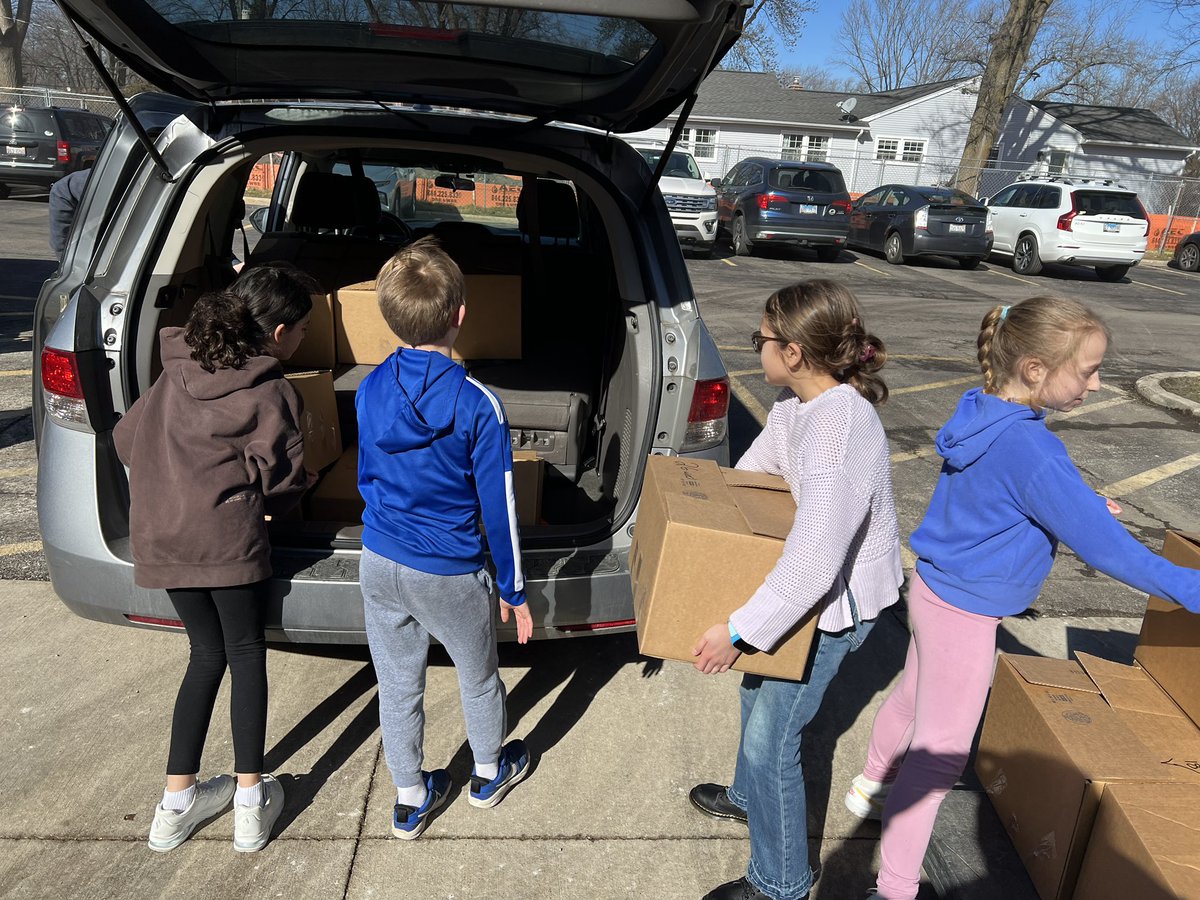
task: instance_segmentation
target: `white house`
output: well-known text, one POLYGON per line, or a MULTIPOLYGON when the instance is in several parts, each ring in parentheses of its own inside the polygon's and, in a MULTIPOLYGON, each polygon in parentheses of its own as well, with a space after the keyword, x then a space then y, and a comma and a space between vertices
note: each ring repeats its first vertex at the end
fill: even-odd
MULTIPOLYGON (((950 182, 956 174, 978 96, 978 76, 873 93, 826 92, 782 87, 774 74, 716 70, 704 81, 680 142, 691 151, 707 177, 724 176, 738 160, 751 155, 833 162, 843 170, 850 192, 859 193, 885 182, 937 184, 950 182)), ((978 193, 992 193, 1024 172, 1065 173, 1130 180, 1181 176, 1186 159, 1200 149, 1148 110, 1035 102, 1013 97, 1006 108, 1000 136, 987 164, 978 193)), ((627 137, 665 141, 677 121, 673 116, 652 129, 627 137)))

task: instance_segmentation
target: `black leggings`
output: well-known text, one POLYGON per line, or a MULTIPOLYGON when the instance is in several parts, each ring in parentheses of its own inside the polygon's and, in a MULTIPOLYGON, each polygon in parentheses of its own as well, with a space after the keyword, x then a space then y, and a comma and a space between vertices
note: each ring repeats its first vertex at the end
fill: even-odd
POLYGON ((178 693, 173 717, 167 775, 187 775, 199 773, 201 757, 216 697, 227 665, 231 673, 231 719, 236 773, 261 773, 263 763, 267 702, 266 649, 264 633, 265 605, 265 581, 245 586, 207 589, 170 589, 167 593, 185 626, 190 645, 190 659, 178 693))

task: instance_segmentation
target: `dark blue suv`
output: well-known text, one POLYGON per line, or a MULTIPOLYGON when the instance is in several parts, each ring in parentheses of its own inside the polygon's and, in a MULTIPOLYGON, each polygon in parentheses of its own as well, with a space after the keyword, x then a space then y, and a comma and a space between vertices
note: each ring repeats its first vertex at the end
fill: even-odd
POLYGON ((723 179, 712 179, 717 192, 719 229, 728 234, 735 255, 749 255, 757 244, 790 244, 814 249, 821 261, 830 262, 837 258, 847 239, 851 202, 841 171, 830 163, 792 161, 755 157, 738 162, 723 179))

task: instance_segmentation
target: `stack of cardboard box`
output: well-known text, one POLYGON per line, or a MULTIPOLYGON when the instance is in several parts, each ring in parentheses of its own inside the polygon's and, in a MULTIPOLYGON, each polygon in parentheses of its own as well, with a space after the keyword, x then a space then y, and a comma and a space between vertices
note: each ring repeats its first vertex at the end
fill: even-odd
MULTIPOLYGON (((1079 653, 1078 662, 1003 654, 999 660, 976 760, 976 770, 1043 900, 1113 898, 1200 897, 1200 714, 1200 618, 1175 604, 1150 597, 1133 667, 1079 653)), ((1164 556, 1181 565, 1200 569, 1200 536, 1171 533, 1164 544, 1164 556)))

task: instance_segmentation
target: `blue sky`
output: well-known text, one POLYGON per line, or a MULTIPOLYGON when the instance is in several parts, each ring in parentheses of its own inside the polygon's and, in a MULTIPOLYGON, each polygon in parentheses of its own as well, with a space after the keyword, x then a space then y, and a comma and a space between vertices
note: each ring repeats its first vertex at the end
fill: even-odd
MULTIPOLYGON (((797 42, 794 49, 780 54, 781 68, 802 68, 808 66, 818 66, 847 77, 854 73, 842 62, 843 54, 837 49, 836 42, 843 12, 849 0, 816 0, 817 10, 808 16, 804 32, 797 42)), ((1157 8, 1151 3, 1144 3, 1139 6, 1128 27, 1130 34, 1151 41, 1165 41, 1170 37, 1166 13, 1157 8)), ((1081 0, 1058 0, 1062 3, 1078 4, 1081 0)))

